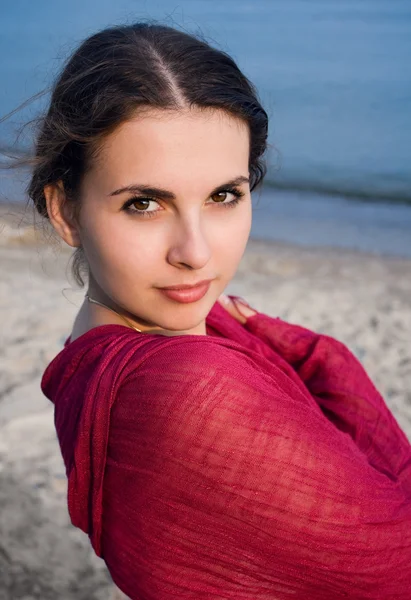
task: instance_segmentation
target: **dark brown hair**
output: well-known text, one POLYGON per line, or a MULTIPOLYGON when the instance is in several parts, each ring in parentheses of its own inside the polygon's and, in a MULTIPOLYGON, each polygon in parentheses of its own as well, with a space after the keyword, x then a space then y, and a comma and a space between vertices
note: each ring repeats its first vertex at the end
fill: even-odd
MULTIPOLYGON (((266 149, 268 118, 260 103, 255 89, 230 56, 196 37, 168 26, 154 23, 137 23, 129 25, 106 28, 85 40, 71 56, 53 85, 49 108, 41 120, 36 142, 31 179, 27 188, 28 195, 41 215, 48 219, 44 189, 46 185, 62 181, 67 199, 75 203, 75 211, 79 206, 81 179, 97 153, 103 139, 122 123, 131 118, 139 108, 178 109, 191 106, 220 109, 247 122, 250 134, 250 151, 249 162, 251 191, 261 182, 266 172, 266 167, 262 157, 266 149)), ((85 285, 80 272, 85 265, 81 248, 74 253, 73 274, 78 285, 85 285)))

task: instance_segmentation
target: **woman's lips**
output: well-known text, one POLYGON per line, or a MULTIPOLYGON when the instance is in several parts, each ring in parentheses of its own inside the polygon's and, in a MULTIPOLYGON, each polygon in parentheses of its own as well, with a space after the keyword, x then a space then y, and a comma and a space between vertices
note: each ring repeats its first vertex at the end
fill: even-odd
POLYGON ((169 298, 181 303, 188 303, 195 302, 201 299, 207 292, 210 286, 211 281, 207 281, 199 285, 191 288, 181 289, 175 289, 159 288, 160 291, 169 298))

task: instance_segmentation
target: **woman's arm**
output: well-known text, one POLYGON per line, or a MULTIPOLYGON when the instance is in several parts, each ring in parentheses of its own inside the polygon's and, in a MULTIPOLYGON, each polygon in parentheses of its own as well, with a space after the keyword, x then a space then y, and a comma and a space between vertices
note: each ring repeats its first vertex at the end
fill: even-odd
POLYGON ((132 599, 158 600, 167 598, 259 600, 263 599, 336 600, 340 598, 408 600, 411 583, 411 501, 399 484, 373 467, 349 436, 340 431, 303 398, 290 395, 289 379, 277 369, 273 376, 245 354, 223 344, 181 339, 177 344, 169 345, 147 360, 123 386, 112 409, 108 452, 105 472, 102 540, 103 554, 115 582, 132 599))
POLYGON ((244 324, 245 328, 263 341, 290 364, 308 389, 326 416, 342 431, 348 433, 367 456, 369 461, 392 477, 400 481, 411 497, 411 446, 385 402, 359 361, 345 345, 333 338, 258 312, 242 303, 242 299, 232 296, 229 303, 224 297, 220 302, 235 318, 244 324), (240 310, 241 318, 237 317, 240 310))

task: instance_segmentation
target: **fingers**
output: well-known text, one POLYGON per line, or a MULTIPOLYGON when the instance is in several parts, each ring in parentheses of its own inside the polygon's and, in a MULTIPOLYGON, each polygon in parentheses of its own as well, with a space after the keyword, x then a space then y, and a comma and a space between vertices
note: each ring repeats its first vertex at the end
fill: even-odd
POLYGON ((256 314, 258 312, 251 308, 249 304, 242 298, 234 295, 231 299, 227 294, 221 294, 218 299, 219 303, 237 320, 242 323, 246 322, 248 318, 256 314))

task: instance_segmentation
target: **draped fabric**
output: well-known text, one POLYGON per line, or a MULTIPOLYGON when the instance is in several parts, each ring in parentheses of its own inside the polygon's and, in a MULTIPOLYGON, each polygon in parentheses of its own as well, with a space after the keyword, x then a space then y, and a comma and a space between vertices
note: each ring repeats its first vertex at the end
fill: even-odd
POLYGON ((42 389, 55 406, 55 424, 68 476, 68 507, 72 522, 88 534, 96 554, 104 558, 115 584, 133 600, 209 599, 266 600, 411 599, 411 445, 358 360, 341 342, 258 312, 241 325, 216 302, 206 319, 207 335, 166 336, 138 333, 122 325, 102 325, 67 343, 43 374, 42 389))

